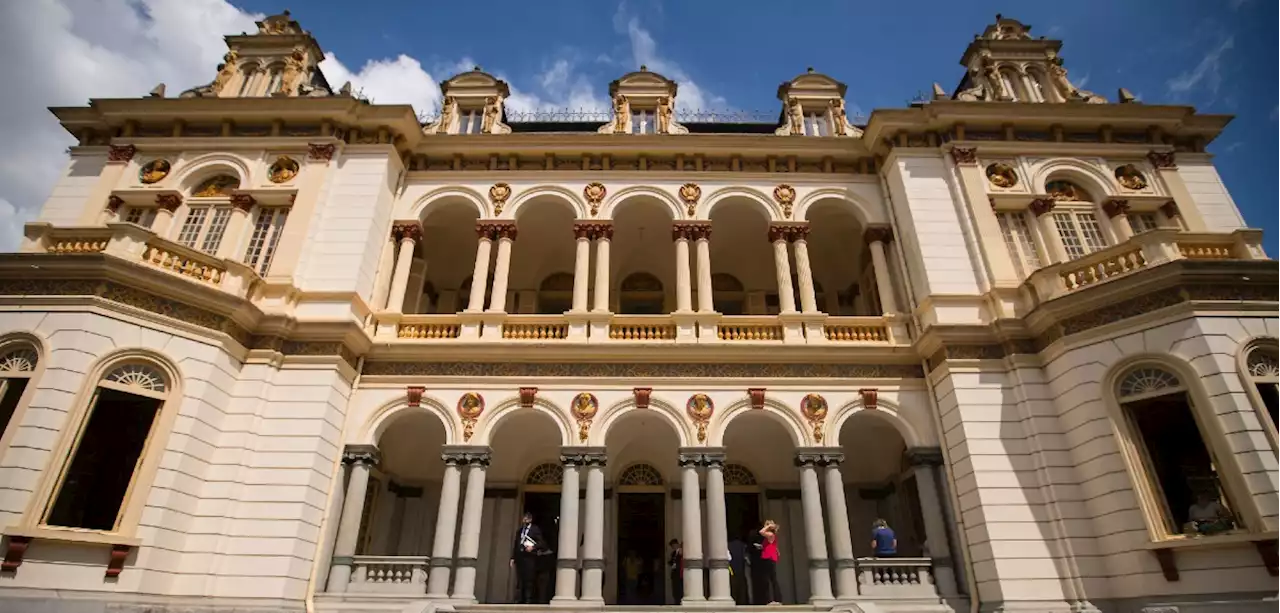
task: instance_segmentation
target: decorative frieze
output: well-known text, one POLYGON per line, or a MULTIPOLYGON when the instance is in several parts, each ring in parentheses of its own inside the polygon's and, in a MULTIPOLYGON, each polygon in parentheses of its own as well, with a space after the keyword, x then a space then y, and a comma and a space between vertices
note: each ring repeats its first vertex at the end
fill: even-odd
POLYGON ((889 379, 918 378, 924 375, 919 365, 811 363, 734 363, 716 364, 694 363, 591 363, 557 362, 432 362, 375 361, 370 360, 365 363, 364 375, 377 376, 516 377, 527 378, 556 377, 616 377, 642 379, 675 377, 688 378, 877 378, 889 379))

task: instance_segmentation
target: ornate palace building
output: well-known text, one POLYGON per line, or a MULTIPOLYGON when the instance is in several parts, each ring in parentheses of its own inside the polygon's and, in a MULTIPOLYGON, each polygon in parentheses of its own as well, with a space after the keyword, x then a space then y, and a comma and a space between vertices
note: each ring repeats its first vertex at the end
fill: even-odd
POLYGON ((729 547, 771 518, 781 524, 780 600, 812 611, 1274 611, 1277 579, 1277 268, 1228 195, 1206 149, 1231 118, 1079 90, 1066 76, 1057 41, 1031 37, 1025 24, 1000 17, 964 49, 960 85, 904 108, 876 109, 864 122, 845 115, 845 85, 812 69, 778 86, 778 121, 708 121, 676 112, 677 84, 643 67, 611 83, 612 106, 599 121, 551 121, 507 111, 508 85, 478 68, 443 81, 443 112, 424 126, 409 106, 372 104, 323 81, 318 43, 285 12, 235 36, 211 84, 186 91, 51 110, 79 144, 17 254, 0 256, 0 532, 0 610, 48 612, 482 611, 515 598, 511 553, 521 511, 532 511, 548 545, 538 572, 544 608, 675 603, 665 562, 668 539, 684 541, 682 607, 728 611, 752 578, 729 572, 729 547), (870 525, 880 517, 897 532, 898 556, 874 557, 870 525))

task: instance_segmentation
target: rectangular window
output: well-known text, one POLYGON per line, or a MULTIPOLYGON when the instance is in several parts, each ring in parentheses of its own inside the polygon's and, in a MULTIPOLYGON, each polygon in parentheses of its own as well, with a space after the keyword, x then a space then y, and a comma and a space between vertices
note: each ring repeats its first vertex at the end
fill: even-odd
POLYGON ((123 503, 162 401, 113 389, 99 388, 85 426, 71 454, 72 459, 63 476, 46 521, 47 525, 109 531, 115 529, 123 503))
POLYGON ((201 244, 201 250, 210 254, 215 254, 225 232, 226 227, 231 215, 231 209, 227 208, 219 208, 214 210, 213 216, 201 244))
POLYGON ((829 127, 825 113, 806 113, 804 122, 805 128, 805 134, 811 136, 829 136, 829 127))
POLYGON ((181 244, 211 254, 216 254, 231 215, 231 209, 227 207, 221 207, 199 206, 190 208, 187 216, 180 230, 177 241, 181 244))
POLYGON ((478 110, 460 110, 459 127, 458 134, 478 134, 482 132, 483 111, 478 110))
POLYGON ((632 112, 632 123, 631 130, 633 134, 651 134, 655 133, 655 120, 653 111, 645 110, 637 110, 632 112))
POLYGON ((6 430, 30 379, 17 377, 0 379, 0 435, 6 430))
POLYGON ((255 218, 253 231, 244 256, 244 263, 252 268, 261 276, 266 276, 286 222, 288 212, 287 208, 264 208, 259 209, 255 218))
POLYGON ((1041 267, 1041 264, 1027 217, 1027 213, 1022 211, 1016 212, 997 212, 997 218, 1005 243, 1019 276, 1025 277, 1041 267))
POLYGON ((1056 229, 1061 237, 1068 259, 1077 259, 1106 247, 1096 215, 1092 212, 1080 211, 1053 212, 1053 219, 1056 229))
POLYGON ((1129 224, 1134 234, 1139 234, 1160 228, 1156 213, 1148 212, 1140 212, 1138 213, 1129 213, 1127 216, 1129 224))
POLYGON ((125 209, 122 218, 124 222, 133 224, 148 228, 152 227, 156 214, 156 209, 153 207, 138 207, 130 206, 125 209))
POLYGON ((177 241, 186 246, 194 248, 207 219, 209 211, 209 207, 193 207, 189 211, 187 216, 180 230, 177 241))

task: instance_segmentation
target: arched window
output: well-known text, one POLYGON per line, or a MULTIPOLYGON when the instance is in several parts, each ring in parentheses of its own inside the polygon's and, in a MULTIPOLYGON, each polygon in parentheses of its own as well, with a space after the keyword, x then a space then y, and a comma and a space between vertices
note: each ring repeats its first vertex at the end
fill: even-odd
POLYGON ((713 273, 712 278, 713 302, 714 309, 725 315, 745 315, 745 290, 743 285, 735 276, 725 273, 713 273))
POLYGON ((724 483, 726 487, 731 487, 756 486, 757 482, 751 471, 741 464, 726 464, 724 468, 724 483))
POLYGON ((558 485, 562 484, 564 470, 562 465, 555 463, 544 463, 536 466, 531 470, 526 479, 525 483, 528 485, 558 485))
POLYGON ((257 66, 253 64, 248 64, 242 67, 242 80, 236 97, 247 97, 252 95, 252 88, 257 72, 257 66))
POLYGON ((1066 180, 1050 180, 1045 183, 1045 191, 1056 204, 1052 213, 1055 228, 1060 236, 1067 256, 1071 259, 1076 259, 1102 249, 1107 246, 1096 212, 1096 206, 1091 195, 1077 184, 1066 180))
POLYGON ((149 442, 153 437, 161 410, 170 391, 170 385, 163 373, 149 362, 125 362, 108 370, 95 387, 87 412, 80 423, 66 461, 63 465, 42 523, 53 526, 108 531, 117 529, 149 442))
POLYGON ((662 476, 657 469, 648 464, 635 464, 625 469, 618 478, 617 486, 662 486, 664 483, 662 476))
POLYGON ((1162 511, 1164 527, 1169 534, 1213 534, 1235 529, 1237 521, 1225 496, 1212 452, 1199 426, 1185 385, 1174 373, 1155 365, 1142 365, 1130 369, 1117 383, 1116 395, 1128 429, 1130 441, 1140 460, 1135 468, 1143 485, 1162 511))
POLYGON ((7 430, 18 408, 19 404, 35 373, 38 360, 38 353, 34 348, 24 342, 17 342, 1 349, 0 360, 0 434, 7 430))
POLYGON ((1025 96, 1022 92, 1021 85, 1021 80, 1016 70, 1010 67, 1000 68, 999 75, 1006 93, 1012 101, 1025 101, 1025 96))
POLYGON ((624 278, 620 286, 619 299, 620 312, 627 314, 665 314, 664 301, 665 296, 663 283, 654 275, 644 272, 635 272, 624 278))
POLYGON ((280 91, 282 83, 282 78, 283 68, 277 65, 270 68, 268 72, 268 84, 265 95, 270 96, 280 91))
POLYGON ((1249 382, 1256 391, 1261 402, 1260 412, 1265 409, 1265 418, 1268 419, 1273 433, 1277 430, 1277 386, 1280 381, 1280 366, 1278 366, 1277 349, 1275 345, 1261 345, 1250 348, 1245 358, 1246 372, 1249 382))
POLYGON ((240 186, 239 177, 227 174, 219 174, 204 180, 192 191, 187 203, 186 215, 178 233, 177 242, 210 254, 216 254, 232 214, 231 196, 240 186))
POLYGON ((572 309, 572 294, 574 283, 574 276, 569 273, 560 272, 549 275, 540 283, 537 298, 537 312, 543 314, 560 314, 572 309))
POLYGON ((1027 68, 1025 75, 1025 81, 1028 100, 1034 102, 1046 102, 1047 100, 1044 91, 1044 84, 1043 73, 1037 69, 1031 68, 1027 68))

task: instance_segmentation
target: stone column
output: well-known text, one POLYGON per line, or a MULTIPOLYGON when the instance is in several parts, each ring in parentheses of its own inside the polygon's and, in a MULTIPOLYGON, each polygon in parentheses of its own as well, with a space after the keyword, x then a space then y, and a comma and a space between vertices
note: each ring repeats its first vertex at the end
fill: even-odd
POLYGON ((714 309, 712 279, 709 241, 711 234, 711 223, 706 223, 690 226, 691 235, 696 245, 697 266, 698 312, 703 313, 714 313, 714 309))
POLYGON ((676 262, 676 294, 677 312, 691 312, 692 308, 689 242, 690 233, 687 226, 677 224, 673 225, 672 234, 675 246, 676 262))
POLYGON ((732 603, 728 550, 727 520, 723 472, 725 456, 723 450, 707 449, 703 457, 706 471, 708 551, 706 556, 710 566, 710 600, 715 602, 732 603))
POLYGON ((858 595, 857 586, 857 574, 850 531, 844 484, 839 465, 845 460, 842 452, 827 452, 822 456, 821 463, 824 467, 827 510, 831 533, 832 556, 836 567, 835 580, 836 597, 842 599, 854 598, 858 595))
POLYGON ((1171 197, 1180 211, 1187 231, 1196 232, 1207 232, 1207 226, 1176 164, 1176 155, 1174 151, 1152 151, 1147 153, 1148 160, 1156 170, 1156 174, 1164 184, 1167 192, 1171 197))
POLYGON ((809 232, 809 224, 793 227, 791 238, 793 242, 800 293, 801 309, 802 313, 819 313, 818 309, 811 265, 807 248, 807 236, 809 232))
POLYGON ((606 452, 602 447, 583 451, 584 462, 587 469, 585 505, 586 503, 584 544, 582 556, 583 571, 582 576, 581 602, 603 604, 604 561, 604 526, 605 522, 604 487, 604 471, 606 464, 606 452))
POLYGON ((893 288, 892 277, 888 266, 885 245, 893 239, 891 228, 883 226, 868 228, 864 234, 864 238, 867 243, 871 257, 876 284, 882 310, 885 314, 898 313, 896 299, 893 288))
POLYGON ((517 235, 517 228, 515 223, 505 223, 497 226, 496 230, 498 242, 498 246, 494 277, 490 300, 489 312, 505 312, 507 291, 510 268, 511 253, 514 241, 517 235))
POLYGON ((588 305, 588 294, 590 279, 590 255, 591 227, 588 223, 576 222, 573 227, 576 241, 575 254, 574 280, 571 310, 577 312, 586 312, 588 305))
POLYGON ((679 462, 682 473, 681 495, 682 499, 682 537, 684 557, 684 594, 681 604, 696 604, 705 601, 703 585, 703 560, 701 527, 700 492, 698 467, 702 459, 702 450, 695 448, 682 448, 679 453, 679 462))
POLYGON ((420 225, 416 222, 396 223, 391 231, 398 237, 399 249, 389 292, 387 309, 393 312, 402 312, 409 281, 415 247, 422 234, 420 225))
POLYGON ((566 447, 562 452, 563 474, 560 507, 557 560, 553 603, 577 602, 578 524, 579 502, 579 480, 578 467, 583 464, 585 459, 580 451, 566 447))
POLYGON ((395 269, 397 238, 394 230, 388 234, 388 239, 384 246, 380 259, 375 287, 373 293, 373 303, 371 307, 375 312, 385 309, 387 305, 392 277, 395 269))
POLYGON ((1048 264, 1055 264, 1067 261, 1066 251, 1053 219, 1052 212, 1056 203, 1050 198, 1041 198, 1031 201, 1030 208, 1037 220, 1044 245, 1049 260, 1048 264))
POLYGON ((235 194, 230 198, 233 206, 223 237, 216 254, 220 258, 241 261, 243 256, 243 249, 246 242, 242 236, 248 226, 251 210, 256 205, 256 201, 250 194, 235 194))
POLYGON ((947 499, 940 494, 938 469, 943 464, 943 457, 940 449, 932 446, 908 449, 907 457, 916 479, 920 509, 925 530, 925 539, 928 545, 928 555, 932 559, 936 584, 940 595, 945 597, 957 595, 958 591, 951 546, 950 533, 944 514, 943 507, 947 499))
POLYGON ((796 312, 794 295, 787 244, 791 231, 791 226, 769 226, 768 237, 773 246, 777 284, 779 297, 780 313, 787 314, 796 312))
POLYGON ((171 235, 172 228, 176 211, 181 205, 184 199, 180 193, 168 191, 157 194, 155 201, 157 206, 156 215, 150 228, 158 237, 176 240, 176 236, 171 235))
POLYGON ((827 449, 802 449, 797 454, 796 463, 800 473, 801 498, 806 530, 805 538, 809 562, 810 588, 810 602, 829 601, 833 598, 831 588, 828 556, 816 464, 821 461, 827 449))
POLYGON ((465 495, 457 555, 457 571, 454 581, 452 597, 476 603, 475 589, 487 467, 490 463, 491 451, 488 447, 476 447, 469 450, 458 450, 459 462, 468 465, 467 473, 465 495))
POLYGON ((365 445, 350 445, 344 450, 343 461, 350 465, 350 473, 342 513, 333 551, 333 556, 328 585, 328 592, 346 592, 349 583, 356 551, 371 467, 378 463, 379 455, 376 447, 365 445))
POLYGON ((488 283, 489 262, 495 230, 492 224, 478 222, 476 228, 478 239, 478 245, 473 272, 467 311, 472 312, 480 312, 484 310, 484 298, 488 283))
POLYGON ((441 455, 445 465, 434 536, 428 581, 427 598, 443 599, 448 597, 452 558, 455 541, 460 485, 460 471, 459 463, 466 461, 466 453, 446 447, 441 455))
POLYGON ((610 311, 610 244, 613 232, 612 224, 601 224, 597 231, 596 238, 597 245, 596 266, 594 286, 594 304, 593 311, 599 313, 605 313, 610 311))
POLYGON ((1134 233, 1129 221, 1128 215, 1130 211, 1130 206, 1128 200, 1122 199, 1113 199, 1105 202, 1102 208, 1110 220, 1112 229, 1116 243, 1121 243, 1126 241, 1133 237, 1134 233))

